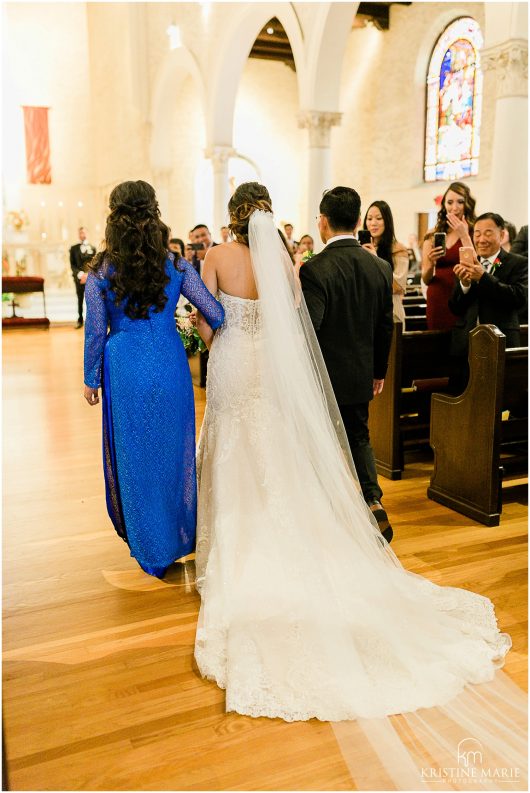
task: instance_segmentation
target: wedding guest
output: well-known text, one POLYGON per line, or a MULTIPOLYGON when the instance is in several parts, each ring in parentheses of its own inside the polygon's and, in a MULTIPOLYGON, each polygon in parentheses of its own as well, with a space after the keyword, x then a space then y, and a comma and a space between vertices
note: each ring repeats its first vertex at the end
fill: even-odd
POLYGON ((409 256, 406 247, 396 239, 392 212, 387 202, 379 200, 372 203, 368 209, 364 219, 363 227, 371 233, 372 242, 362 246, 376 256, 388 262, 392 268, 393 274, 392 290, 393 294, 393 312, 395 317, 401 321, 405 330, 405 312, 403 304, 403 297, 406 291, 409 266, 409 256))
POLYGON ((296 253, 294 255, 295 264, 300 266, 304 264, 303 258, 306 253, 312 255, 314 251, 314 242, 312 237, 308 234, 304 234, 299 241, 296 253))
POLYGON ((208 228, 205 224, 197 224, 190 232, 190 241, 193 245, 202 246, 194 249, 194 258, 193 263, 196 270, 201 274, 202 272, 202 264, 209 249, 218 243, 213 242, 211 234, 208 228))
POLYGON ((455 317, 448 306, 455 280, 453 268, 459 261, 459 250, 462 246, 473 247, 472 237, 475 218, 475 200, 471 194, 469 187, 461 182, 453 182, 443 195, 435 227, 427 232, 423 245, 422 260, 422 280, 426 286, 427 318, 427 326, 429 330, 449 330, 455 325, 455 317), (441 245, 434 246, 434 233, 445 233, 445 246, 441 245))
POLYGON ((83 304, 85 292, 86 274, 85 270, 86 266, 96 253, 96 248, 87 241, 87 227, 80 227, 78 230, 79 242, 71 247, 69 252, 70 258, 70 263, 76 291, 78 311, 78 321, 76 327, 78 329, 83 327, 83 304))
POLYGON ((289 248, 293 254, 297 251, 298 242, 294 239, 293 234, 294 229, 292 223, 284 223, 284 231, 287 244, 289 248))
POLYGON ((190 242, 185 245, 184 253, 184 257, 188 262, 192 263, 194 255, 194 252, 190 242))
MULTIPOLYGON (((209 229, 205 224, 199 223, 190 232, 190 240, 192 244, 199 247, 194 249, 194 255, 192 260, 192 264, 198 273, 202 276, 202 270, 204 259, 209 249, 217 245, 212 239, 209 229)), ((199 353, 200 373, 200 388, 206 388, 207 368, 209 354, 208 350, 199 353)))
POLYGON ((86 287, 87 317, 85 333, 84 397, 91 406, 99 403, 99 388, 102 387, 103 429, 103 458, 108 512, 118 534, 129 546, 132 555, 145 572, 161 578, 174 561, 194 551, 196 519, 195 423, 193 389, 186 354, 175 325, 174 314, 181 293, 198 308, 214 330, 224 319, 223 308, 208 291, 191 264, 168 253, 168 229, 162 221, 154 189, 144 181, 127 181, 114 188, 110 196, 104 249, 91 263, 86 287))
POLYGON ((517 230, 514 224, 508 221, 504 221, 505 226, 504 227, 502 247, 506 252, 510 252, 517 235, 517 230))
POLYGON ((515 239, 511 248, 511 253, 516 253, 523 256, 528 259, 528 225, 523 225, 520 229, 515 239))
POLYGON ((185 246, 183 241, 179 238, 171 238, 169 241, 168 248, 170 252, 174 253, 176 258, 184 258, 184 254, 185 246))
POLYGON ((457 318, 455 326, 452 331, 451 352, 453 359, 453 371, 450 384, 451 391, 455 394, 462 393, 466 386, 469 374, 468 355, 468 333, 478 324, 494 324, 506 337, 506 347, 520 347, 520 313, 527 308, 528 288, 528 262, 524 257, 503 250, 501 245, 504 228, 504 219, 496 213, 486 212, 476 219, 474 229, 475 251, 472 264, 456 264, 454 270, 457 279, 450 301, 450 307, 457 318))
POLYGON ((222 226, 220 230, 221 238, 221 242, 224 243, 228 243, 232 242, 232 241, 229 228, 226 226, 222 226))

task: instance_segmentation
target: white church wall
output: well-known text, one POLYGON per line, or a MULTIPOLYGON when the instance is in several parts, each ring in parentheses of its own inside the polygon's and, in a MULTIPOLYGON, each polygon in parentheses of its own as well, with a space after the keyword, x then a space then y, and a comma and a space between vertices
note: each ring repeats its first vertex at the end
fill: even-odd
MULTIPOLYGON (((430 55, 438 37, 449 23, 460 16, 472 16, 481 26, 484 34, 484 5, 480 3, 414 3, 410 6, 391 6, 390 30, 382 32, 370 27, 351 30, 342 75, 341 109, 344 113, 341 126, 334 131, 332 137, 334 182, 352 185, 360 190, 364 211, 374 199, 387 200, 393 210, 398 237, 406 243, 409 234, 417 231, 417 213, 433 210, 435 196, 442 194, 448 186, 447 182, 423 183, 423 168, 425 124, 425 82, 430 55)), ((493 209, 502 212, 502 207, 489 207, 492 143, 495 119, 495 100, 491 74, 485 73, 484 84, 479 175, 465 180, 477 200, 477 211, 493 209)))
POLYGON ((305 164, 306 132, 298 128, 298 96, 296 74, 284 63, 254 59, 248 59, 242 75, 236 105, 234 124, 234 146, 238 152, 254 161, 259 168, 262 182, 269 188, 277 221, 291 222, 295 228, 295 236, 306 232, 302 227, 302 205, 305 189, 305 164))
POLYGON ((211 167, 204 157, 205 138, 204 119, 197 97, 196 87, 192 77, 187 77, 174 97, 173 106, 168 108, 167 122, 172 129, 170 153, 172 166, 169 181, 169 215, 163 219, 171 227, 173 235, 187 241, 189 230, 198 223, 211 224, 212 213, 211 206, 211 185, 207 182, 211 175, 211 167))
MULTIPOLYGON (((213 169, 207 157, 207 128, 217 51, 236 13, 241 15, 243 3, 9 3, 5 5, 4 179, 6 209, 25 209, 32 223, 27 232, 35 243, 45 228, 49 240, 71 244, 80 223, 90 226, 94 243, 102 237, 109 190, 121 179, 147 178, 163 193, 164 219, 182 236, 198 221, 213 224, 213 169), (49 186, 26 186, 22 104, 50 106, 50 135, 53 183, 49 186), (166 30, 171 23, 179 25, 183 47, 176 62, 178 81, 168 65, 169 42, 166 30), (161 135, 162 163, 153 161, 154 134, 166 122, 171 135, 161 135), (152 113, 157 95, 163 97, 162 106, 152 113)), ((403 241, 416 229, 417 213, 434 209, 433 198, 443 192, 447 183, 423 183, 425 79, 430 54, 440 33, 456 16, 471 15, 484 27, 486 16, 483 3, 415 3, 409 6, 392 6, 390 30, 382 32, 370 27, 350 31, 340 81, 341 126, 331 129, 332 184, 351 184, 361 191, 364 210, 376 197, 388 200, 395 214, 398 235, 403 241)), ((317 213, 317 207, 307 207, 308 132, 298 128, 299 88, 296 74, 282 63, 247 59, 241 75, 235 108, 233 140, 214 140, 215 145, 232 146, 255 163, 272 196, 278 220, 294 222, 296 236, 305 232, 304 219, 317 213)), ((495 76, 485 72, 479 176, 467 180, 481 210, 504 208, 490 205, 493 140, 495 125, 495 76)), ((301 28, 300 40, 307 49, 319 14, 327 4, 292 4, 301 28)), ((252 165, 231 161, 229 175, 252 173, 252 165)), ((222 86, 213 99, 222 105, 222 86)), ((270 3, 266 13, 278 11, 278 4, 270 3)), ((502 3, 498 3, 498 18, 503 19, 502 3)))
POLYGON ((25 231, 25 237, 32 245, 43 241, 45 245, 76 241, 79 224, 93 225, 92 203, 95 180, 92 143, 93 121, 89 77, 89 47, 85 3, 7 3, 4 7, 3 143, 4 205, 6 210, 25 210, 31 223, 25 231), (23 113, 23 105, 49 107, 49 131, 52 183, 48 185, 27 185, 23 113))

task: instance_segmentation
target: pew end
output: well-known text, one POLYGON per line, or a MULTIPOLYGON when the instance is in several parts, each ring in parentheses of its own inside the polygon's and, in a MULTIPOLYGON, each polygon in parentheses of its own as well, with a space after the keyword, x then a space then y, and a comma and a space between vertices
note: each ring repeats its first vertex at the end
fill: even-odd
POLYGON ((447 387, 449 369, 450 331, 403 330, 403 324, 398 320, 394 320, 394 329, 384 389, 370 404, 369 417, 370 436, 378 474, 393 480, 401 479, 404 468, 405 451, 415 448, 428 448, 429 438, 431 393, 447 387))
POLYGON ((434 453, 434 470, 427 493, 429 498, 488 526, 499 525, 502 508, 502 477, 509 466, 510 457, 518 467, 526 456, 521 450, 527 446, 528 419, 526 394, 528 365, 528 348, 505 349, 506 337, 494 325, 480 325, 470 333, 469 353, 470 377, 465 391, 457 397, 435 393, 432 397, 430 442, 434 453), (509 421, 502 421, 502 409, 510 411, 509 421))

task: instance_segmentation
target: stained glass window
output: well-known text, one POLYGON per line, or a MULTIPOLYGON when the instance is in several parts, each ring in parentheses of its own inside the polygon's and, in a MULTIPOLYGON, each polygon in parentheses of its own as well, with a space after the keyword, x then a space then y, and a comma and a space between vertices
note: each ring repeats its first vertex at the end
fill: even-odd
POLYGON ((483 45, 483 38, 478 23, 470 17, 456 19, 444 30, 435 47, 430 61, 427 82, 427 111, 424 180, 428 182, 461 179, 478 173, 480 142, 480 127, 482 103, 482 73, 480 65, 480 50, 483 45))

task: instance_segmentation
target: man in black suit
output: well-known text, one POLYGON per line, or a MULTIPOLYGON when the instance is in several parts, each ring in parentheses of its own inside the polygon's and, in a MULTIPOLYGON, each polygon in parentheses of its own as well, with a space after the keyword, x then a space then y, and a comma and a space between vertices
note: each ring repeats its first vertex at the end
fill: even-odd
MULTIPOLYGON (((202 245, 202 248, 195 250, 191 263, 199 274, 202 274, 202 264, 209 249, 217 245, 217 243, 213 242, 211 234, 208 228, 205 224, 198 224, 189 232, 190 242, 195 245, 202 245)), ((206 387, 207 370, 207 366, 209 354, 207 350, 199 354, 200 368, 200 387, 206 387)))
POLYGON ((78 318, 77 329, 83 327, 83 304, 86 278, 85 271, 85 267, 88 261, 93 258, 96 252, 95 248, 87 241, 87 229, 83 227, 78 228, 79 242, 70 248, 70 264, 74 281, 77 296, 78 308, 78 318))
POLYGON ((218 243, 213 242, 211 234, 208 228, 205 224, 198 224, 189 232, 190 242, 194 245, 202 245, 203 247, 194 251, 192 263, 196 270, 201 274, 202 264, 209 249, 218 243))
POLYGON ((324 193, 320 204, 319 229, 321 239, 326 245, 322 252, 312 257, 300 270, 302 288, 344 423, 364 498, 375 516, 383 534, 389 542, 393 533, 381 503, 382 491, 378 483, 374 455, 369 441, 368 410, 370 400, 382 391, 385 377, 393 329, 392 272, 388 264, 362 248, 354 236, 360 215, 360 197, 356 191, 347 187, 336 187, 324 193))
POLYGON ((528 282, 528 262, 524 257, 503 250, 501 246, 504 228, 504 219, 496 213, 488 212, 478 217, 474 225, 473 240, 476 249, 472 264, 458 264, 453 268, 457 279, 449 304, 451 310, 458 318, 452 331, 451 350, 454 363, 450 386, 451 391, 456 394, 462 393, 467 384, 469 375, 468 358, 468 334, 478 324, 494 324, 506 335, 506 347, 520 347, 520 323, 518 314, 527 306, 528 282))

